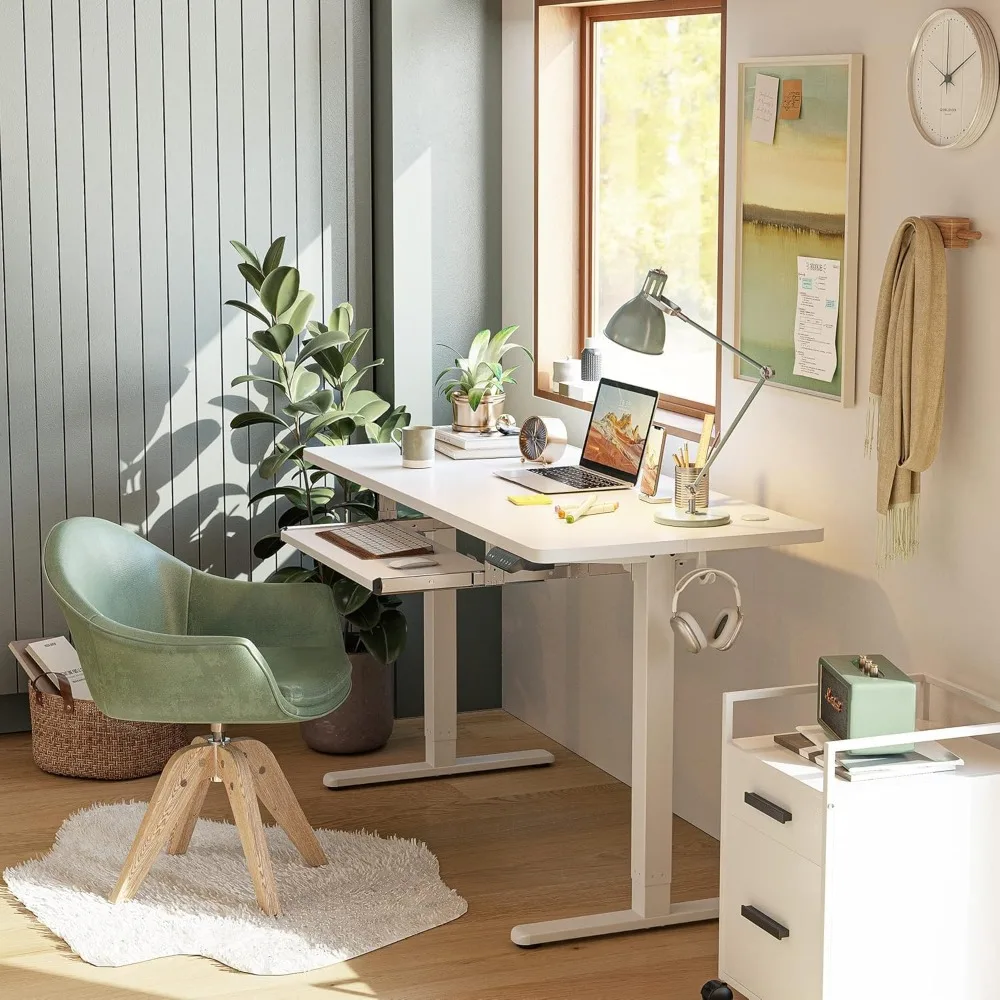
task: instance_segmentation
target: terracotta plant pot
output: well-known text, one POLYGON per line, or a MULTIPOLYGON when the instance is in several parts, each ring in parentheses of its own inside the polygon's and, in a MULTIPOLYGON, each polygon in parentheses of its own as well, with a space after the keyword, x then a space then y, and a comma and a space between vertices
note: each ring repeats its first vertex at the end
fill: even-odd
POLYGON ((488 428, 494 428, 498 419, 504 413, 505 393, 486 395, 475 410, 470 407, 467 394, 456 394, 451 397, 453 412, 453 422, 452 427, 455 432, 482 432, 488 428))
POLYGON ((394 718, 393 672, 391 666, 384 665, 365 651, 349 655, 352 665, 352 689, 346 701, 335 711, 318 719, 300 723, 300 731, 307 746, 319 752, 334 754, 352 754, 373 751, 385 745, 392 733, 394 718))

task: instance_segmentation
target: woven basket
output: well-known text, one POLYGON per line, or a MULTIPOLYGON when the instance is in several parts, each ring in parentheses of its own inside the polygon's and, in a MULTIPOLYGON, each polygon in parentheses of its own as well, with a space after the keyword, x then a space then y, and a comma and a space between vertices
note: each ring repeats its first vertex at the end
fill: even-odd
POLYGON ((40 769, 52 774, 101 780, 129 780, 159 773, 173 754, 189 742, 186 725, 117 720, 104 715, 92 701, 74 699, 65 678, 48 675, 54 682, 59 681, 60 694, 40 691, 34 678, 30 683, 29 701, 32 729, 32 748, 34 760, 40 769))

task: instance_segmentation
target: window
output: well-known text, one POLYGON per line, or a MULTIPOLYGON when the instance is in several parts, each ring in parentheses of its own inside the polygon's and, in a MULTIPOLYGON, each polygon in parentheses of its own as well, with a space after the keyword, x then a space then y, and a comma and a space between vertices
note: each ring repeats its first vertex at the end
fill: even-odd
POLYGON ((677 0, 555 8, 543 0, 539 10, 539 270, 552 269, 551 257, 571 229, 565 210, 559 218, 555 170, 565 187, 567 171, 565 153, 555 145, 566 138, 565 121, 577 114, 574 182, 577 194, 575 337, 562 339, 565 353, 545 349, 556 302, 546 301, 551 283, 566 288, 566 277, 540 273, 539 359, 579 354, 586 337, 600 337, 606 375, 657 389, 667 409, 694 417, 717 411, 721 384, 721 349, 679 320, 667 318, 667 352, 659 357, 642 356, 619 347, 602 336, 613 311, 637 293, 649 268, 661 267, 670 275, 666 293, 707 329, 719 331, 721 109, 723 92, 724 0, 677 0), (576 75, 576 108, 568 105, 566 74, 572 61, 576 75), (567 57, 568 26, 574 17, 575 59, 567 57), (558 220, 558 232, 541 231, 558 220))

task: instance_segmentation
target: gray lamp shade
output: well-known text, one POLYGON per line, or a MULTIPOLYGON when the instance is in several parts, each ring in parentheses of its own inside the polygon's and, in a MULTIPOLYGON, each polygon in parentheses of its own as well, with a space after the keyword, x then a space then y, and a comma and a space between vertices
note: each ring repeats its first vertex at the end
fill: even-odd
POLYGON ((666 280, 666 275, 656 270, 649 272, 641 292, 618 309, 607 324, 604 333, 609 340, 629 350, 647 355, 662 355, 665 349, 666 329, 664 313, 649 301, 648 295, 655 296, 661 292, 666 280))

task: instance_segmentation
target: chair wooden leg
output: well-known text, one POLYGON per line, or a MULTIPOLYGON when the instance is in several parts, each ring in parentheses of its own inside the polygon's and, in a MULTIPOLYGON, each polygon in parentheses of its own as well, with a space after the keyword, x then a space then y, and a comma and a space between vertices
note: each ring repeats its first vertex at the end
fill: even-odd
MULTIPOLYGON (((198 788, 192 798, 186 814, 181 816, 171 835, 166 850, 169 855, 182 855, 186 853, 197 822, 200 816, 214 773, 214 763, 212 770, 202 778, 198 788)), ((208 745, 208 740, 199 736, 192 741, 192 746, 208 745)))
POLYGON ((186 815, 193 799, 201 788, 202 779, 213 772, 213 757, 210 747, 191 745, 176 752, 164 768, 123 868, 118 883, 109 898, 112 903, 127 901, 133 897, 182 816, 186 815))
POLYGON ((230 742, 218 747, 218 769, 230 801, 259 906, 264 913, 276 917, 281 914, 273 871, 257 800, 253 771, 246 755, 238 746, 230 742))
POLYGON ((245 755, 251 767, 258 797, 301 854, 307 865, 315 867, 326 865, 327 858, 313 830, 276 759, 268 747, 262 742, 244 738, 239 738, 232 741, 245 755))

